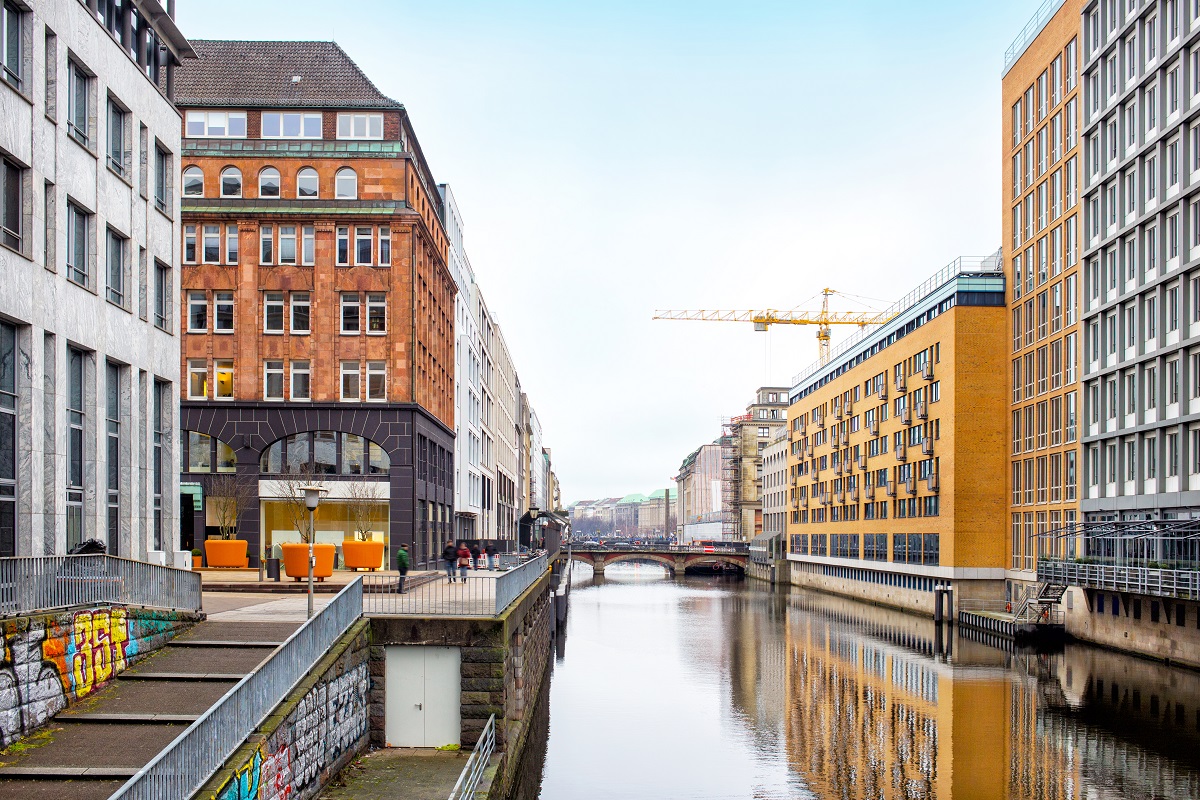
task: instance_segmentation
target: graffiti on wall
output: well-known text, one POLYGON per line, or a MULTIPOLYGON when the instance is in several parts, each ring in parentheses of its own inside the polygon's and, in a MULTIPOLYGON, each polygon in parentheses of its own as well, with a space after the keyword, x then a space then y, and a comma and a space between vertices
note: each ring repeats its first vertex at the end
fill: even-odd
POLYGON ((315 794, 320 785, 319 779, 367 734, 369 678, 367 664, 363 662, 346 670, 343 674, 314 686, 299 702, 286 719, 213 796, 213 800, 294 800, 315 794))
POLYGON ((105 684, 128 666, 148 639, 163 638, 175 624, 166 616, 130 616, 125 608, 94 608, 55 615, 15 620, 0 628, 0 746, 5 747, 44 723, 73 700, 84 697, 105 684))

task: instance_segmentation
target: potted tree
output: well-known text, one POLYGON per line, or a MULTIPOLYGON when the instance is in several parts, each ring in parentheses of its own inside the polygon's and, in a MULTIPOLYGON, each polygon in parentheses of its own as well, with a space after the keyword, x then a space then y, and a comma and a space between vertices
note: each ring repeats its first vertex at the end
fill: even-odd
POLYGON ((283 567, 286 574, 296 580, 307 577, 309 544, 313 543, 313 553, 316 562, 313 568, 313 577, 321 580, 332 575, 337 548, 331 543, 314 543, 315 531, 310 523, 310 515, 305 502, 304 487, 315 483, 315 477, 310 468, 306 467, 296 473, 290 473, 281 480, 282 493, 281 500, 288 512, 291 522, 301 538, 301 542, 282 543, 283 567))
POLYGON ((209 483, 209 501, 219 532, 219 538, 206 539, 204 547, 207 564, 210 568, 244 568, 248 566, 247 541, 236 538, 239 517, 256 499, 256 489, 250 482, 234 473, 221 473, 212 477, 209 483))
POLYGON ((354 529, 353 538, 344 540, 342 544, 344 564, 347 569, 367 569, 374 571, 383 566, 384 540, 374 541, 371 536, 373 523, 379 521, 377 511, 379 503, 385 499, 380 483, 355 481, 347 485, 348 501, 346 506, 349 517, 354 529))

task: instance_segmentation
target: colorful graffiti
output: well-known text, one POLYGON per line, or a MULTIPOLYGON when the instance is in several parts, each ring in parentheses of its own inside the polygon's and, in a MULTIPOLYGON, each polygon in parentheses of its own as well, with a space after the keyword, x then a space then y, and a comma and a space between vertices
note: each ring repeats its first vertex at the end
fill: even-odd
POLYGON ((104 685, 133 662, 137 656, 161 646, 181 621, 167 613, 130 613, 127 609, 102 607, 5 621, 0 628, 0 747, 5 747, 44 723, 74 700, 85 697, 104 685))
POLYGON ((239 767, 213 796, 211 800, 300 800, 316 795, 324 783, 321 779, 367 735, 369 679, 367 663, 362 662, 333 678, 321 681, 306 694, 253 756, 239 767))

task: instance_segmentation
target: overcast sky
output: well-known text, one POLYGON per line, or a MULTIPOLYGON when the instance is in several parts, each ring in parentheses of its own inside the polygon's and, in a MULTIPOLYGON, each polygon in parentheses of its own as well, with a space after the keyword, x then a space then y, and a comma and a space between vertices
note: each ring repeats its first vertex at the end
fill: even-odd
MULTIPOLYGON (((382 91, 406 105, 437 181, 451 184, 465 221, 465 246, 491 309, 501 322, 522 382, 537 412, 567 502, 666 487, 689 451, 719 435, 721 418, 742 413, 759 385, 785 385, 816 358, 814 332, 803 325, 757 333, 745 324, 650 321, 655 308, 809 308, 823 285, 888 304, 959 255, 986 255, 1000 247, 1000 75, 1004 51, 1038 6, 1038 0, 779 1, 429 2, 346 0, 178 0, 178 22, 194 38, 336 39, 382 91)), ((835 298, 840 308, 862 309, 859 300, 835 298)))

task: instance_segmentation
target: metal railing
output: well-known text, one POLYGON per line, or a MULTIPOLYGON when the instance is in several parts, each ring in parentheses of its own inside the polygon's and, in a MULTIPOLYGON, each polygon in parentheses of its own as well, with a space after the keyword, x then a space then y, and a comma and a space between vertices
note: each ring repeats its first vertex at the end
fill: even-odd
POLYGON ((1029 43, 1033 41, 1046 23, 1063 4, 1066 0, 1044 0, 1029 21, 1021 30, 1005 52, 1003 69, 1002 74, 1006 73, 1015 61, 1022 55, 1029 43))
POLYGON ((547 571, 548 556, 542 555, 530 559, 510 570, 498 573, 469 570, 465 576, 451 578, 440 574, 435 580, 411 586, 400 592, 397 578, 391 575, 363 575, 364 611, 367 615, 388 616, 498 616, 547 571))
POLYGON ((363 615, 363 592, 361 580, 356 579, 335 596, 328 604, 296 631, 252 673, 244 677, 215 704, 111 796, 110 800, 158 800, 189 797, 207 781, 328 651, 353 623, 363 615))
POLYGON ((880 313, 880 317, 888 319, 889 323, 864 326, 834 348, 827 363, 815 363, 793 377, 792 382, 793 387, 797 386, 808 378, 821 370, 836 367, 839 358, 865 340, 875 336, 896 317, 925 298, 952 279, 962 274, 993 273, 1003 275, 1002 250, 997 250, 994 254, 983 257, 959 257, 880 313))
POLYGON ((175 610, 198 611, 201 607, 201 576, 195 572, 106 555, 69 555, 63 556, 0 558, 0 616, 14 616, 54 609, 97 604, 113 604, 175 610))
POLYGON ((1040 604, 1035 596, 1018 603, 999 600, 982 600, 964 599, 959 601, 958 608, 959 612, 979 613, 999 616, 1016 623, 1051 624, 1062 625, 1066 617, 1063 611, 1048 604, 1040 604))
POLYGON ((1038 560, 1037 571, 1039 581, 1151 596, 1159 596, 1180 599, 1200 599, 1200 571, 1192 569, 1168 569, 1111 564, 1085 563, 1052 560, 1043 558, 1038 560))
POLYGON ((447 800, 473 800, 483 775, 487 768, 495 748, 495 715, 491 714, 467 761, 465 766, 447 800))

